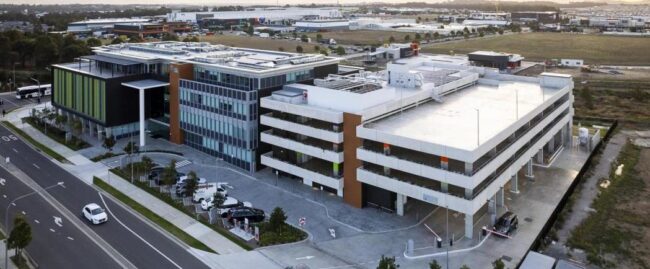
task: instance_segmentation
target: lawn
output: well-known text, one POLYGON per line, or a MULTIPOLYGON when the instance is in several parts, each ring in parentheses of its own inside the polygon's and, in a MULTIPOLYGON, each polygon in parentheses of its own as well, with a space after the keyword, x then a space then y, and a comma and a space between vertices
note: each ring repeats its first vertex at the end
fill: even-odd
POLYGON ((442 53, 446 54, 453 50, 456 53, 466 53, 478 50, 487 50, 500 51, 520 54, 530 60, 537 60, 567 58, 585 59, 585 64, 618 65, 647 65, 650 61, 650 54, 648 50, 650 46, 650 38, 638 37, 626 37, 562 33, 523 33, 483 39, 473 39, 464 41, 438 44, 434 46, 425 48, 423 52, 434 53, 442 53))
MULTIPOLYGON (((326 32, 320 33, 324 39, 328 39, 332 38, 336 40, 338 44, 346 44, 353 45, 357 44, 364 45, 374 45, 378 46, 388 42, 390 36, 393 36, 397 42, 405 42, 404 37, 408 34, 412 40, 415 37, 415 33, 411 33, 392 31, 359 30, 357 31, 331 32, 326 32)), ((315 40, 318 33, 311 33, 307 35, 315 40)))

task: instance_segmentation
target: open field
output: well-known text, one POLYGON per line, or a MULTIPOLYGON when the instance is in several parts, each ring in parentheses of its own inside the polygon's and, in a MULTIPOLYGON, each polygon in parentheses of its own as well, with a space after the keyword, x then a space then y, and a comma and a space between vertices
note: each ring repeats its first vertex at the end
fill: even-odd
POLYGON ((590 80, 587 84, 577 83, 574 90, 576 116, 587 117, 603 117, 607 118, 618 119, 625 123, 647 125, 650 121, 650 107, 647 103, 650 98, 650 82, 646 81, 639 81, 631 80, 627 81, 605 80, 590 80), (587 101, 588 95, 590 95, 592 105, 590 108, 587 101), (588 87, 589 94, 584 93, 584 87, 588 87))
POLYGON ((308 43, 292 40, 263 38, 246 36, 230 35, 215 35, 211 36, 201 36, 199 41, 205 42, 209 42, 213 44, 221 44, 229 46, 271 50, 279 50, 282 48, 288 52, 296 52, 296 48, 298 45, 302 46, 305 53, 314 52, 314 45, 319 45, 314 42, 308 43))
POLYGON ((481 39, 473 39, 464 41, 440 44, 425 48, 423 52, 434 53, 448 53, 452 50, 456 53, 466 53, 478 50, 487 50, 502 51, 520 54, 530 60, 542 60, 547 59, 570 58, 585 59, 585 64, 618 65, 648 65, 650 61, 650 55, 647 51, 650 46, 650 38, 636 37, 624 37, 561 33, 522 33, 524 34, 505 35, 497 38, 481 39))
MULTIPOLYGON (((383 31, 361 30, 358 31, 329 32, 324 32, 320 33, 323 37, 327 39, 332 38, 336 40, 338 44, 345 44, 352 45, 356 44, 371 45, 381 45, 388 42, 391 35, 396 39, 396 42, 403 42, 405 36, 409 34, 412 40, 416 34, 410 33, 391 31, 383 31)), ((307 35, 315 41, 317 33, 310 33, 307 35)))

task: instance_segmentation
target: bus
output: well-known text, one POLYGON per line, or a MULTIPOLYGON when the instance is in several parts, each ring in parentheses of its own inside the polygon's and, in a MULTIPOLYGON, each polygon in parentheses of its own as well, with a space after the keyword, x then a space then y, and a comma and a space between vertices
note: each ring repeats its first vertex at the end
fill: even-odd
POLYGON ((16 90, 16 98, 19 99, 23 99, 36 97, 45 96, 51 95, 51 84, 42 84, 44 85, 40 85, 40 89, 38 85, 36 85, 20 87, 16 90))

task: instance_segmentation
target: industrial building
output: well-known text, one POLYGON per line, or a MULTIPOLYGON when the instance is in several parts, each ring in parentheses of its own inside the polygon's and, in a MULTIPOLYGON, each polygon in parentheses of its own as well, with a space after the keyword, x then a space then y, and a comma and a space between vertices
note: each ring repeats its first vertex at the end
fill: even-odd
POLYGON ((350 21, 346 19, 318 19, 314 20, 301 20, 297 21, 292 25, 297 29, 295 30, 310 32, 340 31, 346 30, 350 30, 350 21))
POLYGON ((518 54, 514 54, 498 52, 488 51, 476 51, 468 54, 468 59, 476 65, 480 66, 496 68, 503 70, 512 69, 517 68, 521 66, 521 61, 525 58, 518 54))
POLYGON ((260 24, 281 24, 285 22, 300 20, 306 17, 311 18, 340 18, 342 16, 338 8, 329 7, 319 8, 307 8, 289 7, 285 8, 279 7, 271 7, 267 8, 253 8, 240 11, 185 12, 175 10, 166 15, 168 21, 181 21, 195 23, 199 23, 203 20, 238 21, 238 20, 245 21, 254 20, 260 24))
POLYGON ((472 66, 465 57, 420 55, 392 61, 382 72, 366 72, 345 76, 331 75, 322 79, 315 79, 313 85, 291 84, 261 100, 261 107, 270 111, 261 116, 260 123, 270 129, 262 132, 261 141, 272 146, 270 150, 262 155, 261 163, 283 174, 290 175, 313 187, 341 196, 345 202, 355 207, 374 206, 402 215, 408 203, 426 203, 448 208, 464 216, 466 237, 476 237, 474 225, 481 217, 487 215, 493 223, 496 219, 496 207, 504 204, 504 190, 518 192, 519 171, 523 170, 531 178, 533 163, 546 164, 571 138, 573 90, 573 79, 567 75, 544 73, 537 77, 527 77, 502 74, 497 69, 472 66))
POLYGON ((547 23, 551 23, 558 22, 560 18, 559 11, 520 11, 518 12, 512 12, 511 17, 512 21, 523 22, 532 22, 547 23))
POLYGON ((111 32, 115 25, 118 24, 142 23, 146 23, 150 21, 149 19, 133 18, 112 18, 110 19, 93 19, 81 21, 73 22, 69 23, 67 29, 68 33, 83 35, 102 35, 111 32))
POLYGON ((156 23, 148 22, 146 23, 123 23, 115 24, 112 33, 117 35, 136 36, 144 37, 149 36, 159 36, 166 33, 173 34, 192 32, 192 27, 185 22, 162 22, 156 23))
POLYGON ((218 157, 247 171, 255 171, 259 166, 259 154, 269 151, 259 146, 260 127, 258 117, 265 112, 259 106, 259 99, 289 83, 309 83, 314 79, 337 73, 339 59, 316 55, 238 48, 203 43, 181 42, 156 42, 109 45, 94 48, 94 55, 82 56, 77 62, 53 65, 53 106, 71 119, 80 119, 83 131, 100 139, 107 136, 121 137, 135 136, 142 147, 146 146, 146 133, 167 138, 173 143, 184 144, 218 157))

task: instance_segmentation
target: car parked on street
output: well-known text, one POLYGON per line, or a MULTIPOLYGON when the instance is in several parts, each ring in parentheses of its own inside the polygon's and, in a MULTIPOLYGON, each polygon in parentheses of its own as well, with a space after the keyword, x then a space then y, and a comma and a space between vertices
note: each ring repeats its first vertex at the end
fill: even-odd
POLYGON ((265 215, 263 210, 250 207, 240 207, 231 209, 227 212, 222 214, 222 217, 228 219, 228 221, 232 223, 236 220, 240 222, 244 222, 244 219, 248 219, 249 223, 261 222, 265 220, 265 215))
POLYGON ((505 213, 498 219, 498 220, 494 229, 497 233, 497 235, 501 234, 502 235, 510 236, 518 227, 518 219, 517 215, 509 211, 505 213))
POLYGON ((83 217, 87 219, 90 222, 95 225, 103 223, 107 221, 107 215, 103 208, 102 208, 98 205, 95 203, 90 203, 83 207, 82 212, 83 217))

